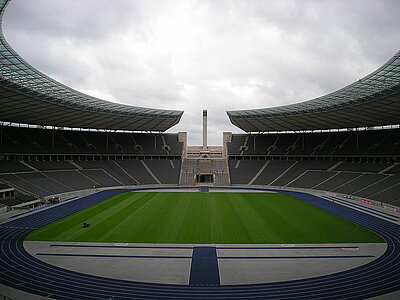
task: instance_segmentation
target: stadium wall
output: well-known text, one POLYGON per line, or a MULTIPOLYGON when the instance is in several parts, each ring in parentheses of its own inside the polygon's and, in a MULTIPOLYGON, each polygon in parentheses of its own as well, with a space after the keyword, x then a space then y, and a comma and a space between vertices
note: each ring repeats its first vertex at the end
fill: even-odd
MULTIPOLYGON (((219 186, 211 187, 211 189, 228 189, 253 190, 259 189, 262 190, 269 189, 281 191, 283 192, 288 191, 303 192, 320 196, 336 197, 350 202, 359 203, 373 207, 382 208, 389 211, 400 212, 400 207, 382 202, 357 196, 327 191, 310 189, 276 186, 254 185, 230 185, 232 186, 217 187, 219 186)), ((202 187, 189 186, 165 185, 156 184, 158 185, 143 185, 137 186, 137 185, 109 187, 90 189, 76 191, 65 193, 51 195, 45 198, 60 197, 61 201, 67 201, 90 195, 102 191, 109 190, 122 189, 139 191, 144 190, 157 190, 180 189, 189 189, 198 190, 202 187)))

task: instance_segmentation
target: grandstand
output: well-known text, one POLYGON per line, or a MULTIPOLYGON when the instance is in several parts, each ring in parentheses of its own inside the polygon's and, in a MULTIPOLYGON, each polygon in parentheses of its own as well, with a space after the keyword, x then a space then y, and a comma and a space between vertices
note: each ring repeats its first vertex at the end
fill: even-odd
POLYGON ((231 142, 227 142, 231 180, 231 184, 258 185, 263 185, 293 188, 301 188, 334 192, 361 197, 398 206, 400 202, 399 198, 400 186, 399 168, 400 160, 399 153, 400 129, 387 129, 383 130, 349 131, 341 132, 272 134, 232 135, 231 142))
POLYGON ((226 112, 232 123, 250 134, 237 134, 230 136, 226 146, 228 150, 231 179, 232 184, 250 184, 328 191, 358 196, 398 206, 400 202, 399 194, 400 190, 399 172, 400 154, 400 52, 398 52, 379 69, 350 85, 330 94, 297 104, 268 108, 226 112))
MULTIPOLYGON (((30 209, 46 203, 55 196, 64 200, 105 190, 99 199, 88 195, 88 202, 70 210, 77 211, 119 193, 119 189, 142 187, 196 187, 242 187, 265 188, 288 191, 302 191, 362 201, 393 211, 400 211, 400 51, 378 70, 350 85, 333 93, 301 103, 286 106, 227 112, 232 124, 246 132, 241 134, 224 133, 222 147, 207 146, 207 125, 203 132, 203 146, 187 146, 187 133, 164 133, 180 121, 183 111, 137 107, 113 103, 80 93, 46 76, 24 61, 9 45, 0 30, 0 213, 15 209, 30 209)), ((200 290, 180 287, 176 289, 184 297, 209 297, 216 287, 200 290)), ((168 287, 155 285, 157 294, 142 294, 148 297, 175 296, 168 287)), ((66 214, 60 205, 50 218, 36 221, 41 226, 66 214)), ((244 287, 244 297, 254 292, 263 299, 267 290, 260 286, 253 290, 244 287)), ((16 228, 27 228, 36 222, 30 214, 29 221, 16 222, 16 228)), ((16 251, 20 249, 25 232, 20 231, 15 243, 16 251)), ((220 296, 227 298, 235 296, 229 288, 220 290, 220 296)), ((1 18, 10 0, 0 0, 1 18)), ((348 217, 348 211, 333 208, 331 212, 348 217)), ((371 229, 384 227, 381 223, 372 221, 371 229)), ((128 288, 130 292, 144 288, 139 284, 128 288)), ((308 297, 316 291, 311 281, 308 297)), ((7 231, 4 236, 12 241, 12 233, 7 231)), ((364 226, 370 219, 360 217, 364 226)), ((87 282, 99 285, 93 278, 87 282)), ((0 273, 9 272, 0 266, 0 273)), ((25 289, 22 280, 18 288, 25 289)), ((321 294, 322 298, 334 295, 321 294)), ((357 218, 347 217, 357 223, 357 218)), ((305 201, 315 202, 304 196, 305 201)), ((16 284, 4 282, 12 287, 16 284)), ((315 204, 327 209, 323 204, 315 204)))
POLYGON ((165 134, 119 133, 45 129, 18 127, 1 127, 2 143, 2 162, 0 166, 0 180, 31 195, 41 198, 86 189, 148 184, 177 184, 181 167, 182 143, 178 139, 178 134, 165 134))

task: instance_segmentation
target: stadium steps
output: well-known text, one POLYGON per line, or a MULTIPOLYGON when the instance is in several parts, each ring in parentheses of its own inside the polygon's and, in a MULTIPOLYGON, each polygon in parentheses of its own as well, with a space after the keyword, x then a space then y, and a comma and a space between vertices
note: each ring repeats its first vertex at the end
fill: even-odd
POLYGON ((348 185, 352 182, 353 182, 362 177, 364 173, 362 173, 348 181, 341 184, 337 186, 333 189, 332 190, 332 191, 339 192, 340 192, 340 188, 344 186, 348 185))
POLYGON ((202 173, 210 173, 214 174, 215 185, 226 186, 230 185, 230 179, 229 168, 227 159, 182 159, 181 170, 179 178, 179 185, 195 185, 195 174, 202 173))
POLYGON ((179 181, 179 185, 193 185, 194 181, 193 180, 194 173, 193 175, 193 168, 189 166, 191 164, 193 160, 185 159, 185 157, 182 161, 180 176, 179 181))
POLYGON ((247 145, 249 138, 249 137, 250 136, 246 135, 243 145, 242 144, 240 148, 244 149, 242 151, 240 151, 240 155, 242 156, 244 152, 245 151, 246 151, 245 149, 247 149, 247 145))
POLYGON ((333 171, 334 169, 344 163, 342 162, 344 161, 339 161, 341 162, 338 162, 331 167, 326 170, 328 171, 333 171))
POLYGON ((316 145, 311 153, 311 155, 317 154, 315 153, 319 150, 322 150, 325 146, 325 145, 327 142, 329 138, 329 136, 327 136, 320 144, 316 145))
POLYGON ((248 183, 248 185, 252 185, 254 182, 260 175, 269 164, 270 162, 270 160, 267 160, 265 163, 255 175, 248 183))
POLYGON ((339 140, 336 144, 336 145, 329 154, 332 155, 338 150, 340 150, 351 137, 352 136, 351 134, 349 135, 343 140, 342 139, 340 143, 339 140))
POLYGON ((376 143, 371 145, 365 152, 366 153, 374 152, 374 150, 375 150, 382 146, 386 141, 386 140, 390 139, 390 134, 385 135, 382 139, 381 137, 380 141, 376 143))
POLYGON ((120 161, 113 161, 121 170, 136 182, 135 184, 140 184, 144 183, 140 181, 135 174, 135 167, 131 166, 130 166, 127 164, 124 165, 124 163, 128 163, 131 161, 127 161, 124 160, 120 161))
POLYGON ((21 163, 32 170, 36 172, 39 172, 39 170, 30 165, 24 161, 20 161, 20 163, 21 163))
POLYGON ((323 170, 307 170, 287 184, 286 186, 290 187, 305 188, 311 188, 316 185, 331 178, 334 174, 331 172, 323 170))
POLYGON ((274 149, 276 149, 278 144, 279 138, 281 136, 277 135, 272 145, 269 146, 270 150, 268 150, 267 155, 270 155, 273 150, 274 152, 274 149))
POLYGON ((328 181, 339 175, 339 172, 335 172, 337 173, 332 174, 332 176, 326 179, 325 179, 317 184, 311 187, 311 189, 316 189, 319 185, 323 184, 328 181))
POLYGON ((226 158, 226 169, 227 167, 226 172, 227 179, 226 179, 228 183, 228 185, 231 185, 230 178, 230 171, 228 162, 228 158, 226 158))
POLYGON ((351 180, 355 178, 359 175, 359 173, 351 172, 338 172, 336 175, 323 182, 314 187, 320 190, 331 191, 340 185, 344 184, 351 180))
POLYGON ((364 190, 381 183, 382 182, 386 180, 389 176, 387 174, 385 178, 384 176, 382 179, 372 182, 374 183, 369 184, 366 186, 360 189, 353 192, 354 195, 357 195, 364 190))
POLYGON ((115 166, 118 168, 125 174, 130 178, 136 182, 136 184, 140 184, 140 182, 134 177, 130 174, 115 161, 111 161, 115 164, 115 166))
POLYGON ((119 180, 106 170, 104 169, 101 170, 110 177, 117 182, 122 186, 126 185, 119 180))
POLYGON ((79 170, 83 170, 83 168, 73 161, 68 161, 79 170))
POLYGON ((237 160, 237 161, 234 168, 236 169, 239 168, 241 160, 237 160))
POLYGON ((42 196, 48 196, 48 195, 60 193, 73 191, 72 187, 66 186, 66 185, 55 180, 43 172, 30 172, 32 173, 18 174, 18 176, 28 181, 33 185, 40 187, 51 192, 50 194, 42 194, 42 196))
POLYGON ((391 188, 395 185, 400 182, 400 174, 392 174, 394 175, 389 175, 383 180, 379 182, 379 185, 374 185, 376 184, 371 185, 359 192, 357 196, 374 199, 371 196, 391 188))
POLYGON ((387 177, 389 175, 383 175, 373 174, 363 173, 363 174, 350 182, 346 184, 341 186, 338 190, 333 190, 339 192, 346 194, 352 195, 356 195, 358 190, 362 190, 361 189, 369 186, 375 182, 380 180, 383 178, 387 177))
POLYGON ((172 160, 169 160, 169 162, 171 166, 172 169, 175 169, 175 166, 172 160))
POLYGON ((298 135, 298 136, 294 142, 290 145, 288 146, 286 150, 285 155, 289 155, 291 151, 293 151, 296 147, 298 143, 302 137, 302 135, 298 135))
POLYGON ((47 194, 51 194, 53 192, 43 187, 37 185, 26 179, 21 177, 17 174, 14 174, 14 177, 22 184, 16 183, 15 182, 15 186, 20 187, 23 185, 24 187, 25 185, 24 190, 28 189, 30 192, 31 190, 34 195, 38 195, 38 197, 42 197, 47 194))
POLYGON ((112 186, 124 186, 124 184, 119 181, 114 177, 109 174, 106 170, 99 168, 101 169, 87 169, 79 171, 80 173, 85 175, 93 181, 97 182, 101 187, 112 186))
POLYGON ((162 134, 161 137, 163 145, 162 148, 166 153, 168 155, 169 155, 169 151, 167 146, 168 146, 165 140, 165 138, 162 134))
POLYGON ((100 186, 101 186, 101 184, 93 179, 89 177, 85 174, 83 173, 79 170, 77 172, 82 176, 89 180, 90 181, 91 181, 95 184, 93 185, 100 186))
POLYGON ((254 182, 253 184, 258 185, 268 185, 273 181, 292 164, 292 161, 282 160, 270 160, 270 162, 254 182))
POLYGON ((291 165, 282 173, 270 183, 270 185, 274 185, 274 183, 284 176, 287 173, 299 162, 297 161, 293 161, 295 162, 291 165))
POLYGON ((306 170, 292 180, 290 181, 286 184, 283 186, 291 186, 291 184, 295 182, 308 172, 308 170, 306 170))
POLYGON ((212 164, 212 173, 214 173, 215 179, 215 184, 221 186, 226 186, 230 185, 229 176, 229 170, 228 163, 227 159, 214 159, 216 160, 211 160, 212 164))
POLYGON ((158 184, 162 184, 161 183, 160 181, 152 171, 146 164, 143 160, 140 160, 140 162, 141 162, 143 166, 152 177, 158 184))
POLYGON ((156 176, 162 184, 177 184, 179 179, 180 165, 180 160, 172 161, 174 160, 158 159, 150 159, 145 161, 146 164, 149 168, 156 176))
MULTIPOLYGON (((385 192, 395 187, 400 186, 400 182, 396 183, 391 186, 377 192, 369 196, 372 197, 373 197, 377 195, 385 192)), ((399 197, 400 199, 400 196, 399 197)))
POLYGON ((388 171, 399 165, 400 163, 394 163, 394 164, 390 166, 385 169, 380 171, 380 172, 377 173, 379 174, 383 174, 388 172, 386 171, 388 171))
POLYGON ((61 185, 62 185, 66 187, 72 191, 74 190, 73 188, 58 180, 47 175, 46 172, 41 172, 42 174, 50 180, 52 180, 56 182, 61 185))

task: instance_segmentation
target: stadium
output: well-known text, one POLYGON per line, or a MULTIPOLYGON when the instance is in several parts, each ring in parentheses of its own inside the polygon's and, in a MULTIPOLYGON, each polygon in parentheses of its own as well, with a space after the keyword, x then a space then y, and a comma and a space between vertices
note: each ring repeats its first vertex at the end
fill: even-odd
MULTIPOLYGON (((223 146, 208 146, 208 111, 203 111, 203 145, 189 146, 186 132, 164 133, 181 121, 183 111, 139 107, 113 103, 81 93, 43 74, 19 56, 7 42, 0 30, 0 299, 322 299, 397 299, 400 291, 400 51, 377 70, 355 82, 332 93, 297 104, 248 110, 231 110, 226 112, 231 123, 244 132, 240 134, 223 132, 223 146)), ((1 25, 9 0, 0 0, 1 25)))

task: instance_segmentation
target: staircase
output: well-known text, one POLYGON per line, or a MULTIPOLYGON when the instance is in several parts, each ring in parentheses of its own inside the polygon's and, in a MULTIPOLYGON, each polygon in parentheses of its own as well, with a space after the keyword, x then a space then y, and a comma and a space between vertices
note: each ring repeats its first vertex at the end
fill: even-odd
POLYGON ((193 159, 188 159, 184 158, 181 165, 181 169, 180 176, 179 185, 190 185, 188 186, 194 185, 195 177, 194 167, 195 165, 195 160, 193 159))
POLYGON ((182 162, 180 178, 179 184, 192 186, 197 185, 204 185, 201 183, 196 183, 196 174, 214 174, 214 183, 210 185, 222 186, 226 186, 230 185, 228 164, 227 159, 209 159, 202 159, 184 158, 182 162))
POLYGON ((228 163, 227 159, 216 159, 212 161, 213 163, 214 177, 215 181, 215 185, 220 186, 229 186, 230 184, 230 179, 229 172, 228 163))

